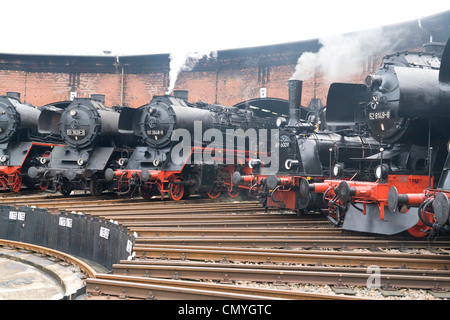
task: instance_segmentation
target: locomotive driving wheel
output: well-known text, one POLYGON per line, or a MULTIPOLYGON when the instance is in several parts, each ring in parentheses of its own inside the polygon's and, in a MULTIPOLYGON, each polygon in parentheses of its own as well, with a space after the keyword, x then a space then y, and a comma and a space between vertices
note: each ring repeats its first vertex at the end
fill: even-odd
POLYGON ((63 178, 62 182, 59 186, 60 192, 65 196, 69 196, 73 189, 72 183, 66 178, 63 178))
POLYGON ((5 175, 2 174, 0 177, 0 188, 1 188, 6 191, 8 187, 8 182, 5 176, 5 175))
POLYGON ((139 194, 143 197, 141 198, 147 199, 151 199, 153 195, 153 191, 152 191, 151 187, 149 187, 144 185, 139 187, 139 194))
POLYGON ((185 188, 183 184, 181 183, 181 179, 174 179, 176 180, 170 182, 169 185, 168 190, 169 188, 169 196, 172 200, 177 201, 181 200, 183 197, 185 193, 185 188))
POLYGON ((100 180, 100 176, 96 175, 90 182, 90 194, 96 197, 100 197, 103 192, 103 181, 100 180))
POLYGON ((39 185, 39 189, 43 191, 47 190, 47 188, 48 188, 50 184, 49 181, 45 180, 43 180, 39 185))
POLYGON ((231 185, 230 185, 228 186, 227 187, 227 193, 231 198, 235 198, 239 196, 240 192, 240 191, 239 187, 235 187, 231 185))
POLYGON ((22 184, 22 176, 21 176, 19 171, 15 171, 13 174, 8 177, 9 179, 9 184, 8 182, 9 188, 10 190, 17 193, 18 192, 20 191, 22 184))
POLYGON ((407 232, 411 235, 418 238, 428 236, 433 229, 432 224, 434 221, 434 215, 432 212, 428 211, 428 206, 426 205, 423 207, 419 207, 419 222, 414 226, 408 229, 407 232))
POLYGON ((208 197, 212 199, 217 199, 221 194, 221 189, 219 185, 218 184, 214 184, 210 191, 207 192, 208 197))

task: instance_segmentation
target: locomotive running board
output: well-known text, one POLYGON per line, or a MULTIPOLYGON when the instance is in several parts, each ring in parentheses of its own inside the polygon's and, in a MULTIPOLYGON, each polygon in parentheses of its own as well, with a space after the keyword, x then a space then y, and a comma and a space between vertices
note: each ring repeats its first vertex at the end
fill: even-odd
POLYGON ((407 212, 403 214, 398 212, 394 213, 385 205, 384 220, 380 220, 380 211, 377 204, 366 204, 366 215, 352 206, 354 205, 362 209, 362 204, 350 204, 347 212, 346 212, 342 229, 346 230, 379 234, 390 235, 396 234, 407 230, 415 225, 419 222, 418 212, 418 208, 412 208, 407 212))

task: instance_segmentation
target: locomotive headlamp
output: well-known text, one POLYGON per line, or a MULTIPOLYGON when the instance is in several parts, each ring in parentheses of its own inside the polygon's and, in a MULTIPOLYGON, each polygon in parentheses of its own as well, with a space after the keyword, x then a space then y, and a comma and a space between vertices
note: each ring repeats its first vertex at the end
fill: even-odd
POLYGON ((335 164, 332 169, 333 175, 333 176, 337 177, 343 174, 344 170, 343 166, 339 164, 335 164))
POLYGON ((82 152, 80 157, 77 161, 77 163, 80 167, 81 166, 87 163, 89 159, 89 153, 85 152, 82 152))
POLYGON ((252 169, 262 165, 262 163, 260 159, 251 159, 249 162, 249 167, 252 169))
POLYGON ((118 160, 118 164, 121 166, 126 165, 128 163, 128 159, 126 158, 121 158, 118 160))
POLYGON ((3 155, 1 156, 0 157, 0 162, 6 162, 9 158, 9 156, 7 155, 3 155))
POLYGON ((40 163, 42 164, 46 164, 48 160, 48 157, 41 157, 39 160, 40 163))
POLYGON ((375 177, 378 179, 386 179, 388 176, 389 170, 387 165, 386 164, 382 164, 382 165, 377 166, 375 170, 375 177))
POLYGON ((153 160, 153 164, 156 168, 160 163, 159 159, 155 159, 153 160))
POLYGON ((276 120, 276 126, 279 127, 284 127, 286 125, 287 121, 284 117, 278 117, 276 120))
POLYGON ((298 166, 299 162, 300 161, 296 160, 289 159, 285 161, 285 167, 288 171, 289 170, 298 166))
POLYGON ((77 115, 77 111, 73 109, 71 110, 69 111, 71 112, 69 112, 72 117, 76 116, 77 115))
POLYGON ((382 82, 382 77, 378 75, 369 75, 365 78, 365 82, 366 86, 370 88, 374 86, 380 86, 382 82))

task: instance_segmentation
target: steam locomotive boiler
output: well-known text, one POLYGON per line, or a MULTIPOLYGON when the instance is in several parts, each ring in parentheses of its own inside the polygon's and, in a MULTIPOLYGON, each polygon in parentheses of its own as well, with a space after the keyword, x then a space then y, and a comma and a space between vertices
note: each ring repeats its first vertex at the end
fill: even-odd
POLYGON ((196 193, 205 193, 212 198, 216 198, 226 190, 230 196, 236 196, 239 190, 232 190, 230 181, 236 165, 245 166, 249 156, 247 151, 249 143, 256 143, 247 134, 253 132, 259 134, 258 129, 268 129, 276 127, 274 117, 262 118, 256 117, 252 111, 203 102, 191 103, 187 102, 187 91, 176 91, 176 96, 155 96, 150 103, 137 109, 126 108, 120 113, 119 126, 120 132, 140 137, 140 143, 129 157, 122 160, 127 166, 119 169, 108 168, 105 173, 107 181, 113 181, 119 193, 126 193, 137 189, 143 198, 149 198, 156 194, 162 197, 167 193, 171 199, 176 201, 196 193), (238 152, 235 147, 235 141, 242 141, 242 153, 238 152))
POLYGON ((6 96, 0 96, 0 188, 5 190, 9 188, 11 191, 20 192, 23 183, 28 187, 33 188, 37 182, 27 175, 27 171, 29 167, 39 163, 40 159, 47 157, 56 143, 60 142, 59 135, 42 135, 37 132, 37 123, 41 110, 29 104, 21 103, 19 93, 12 92, 8 92, 6 96))
MULTIPOLYGON (((393 212, 402 212, 412 207, 417 208, 419 221, 412 231, 416 236, 421 236, 433 233, 438 234, 443 232, 447 234, 450 230, 450 224, 449 217, 450 211, 449 207, 450 189, 450 143, 447 141, 447 151, 449 151, 437 185, 415 193, 410 190, 401 190, 395 186, 390 187, 388 195, 388 203, 389 209, 393 212)), ((443 53, 439 75, 439 87, 442 92, 443 97, 450 92, 450 43, 448 41, 443 53)), ((446 105, 450 108, 448 101, 446 105)))
POLYGON ((98 196, 109 187, 104 177, 105 169, 111 167, 121 167, 120 159, 128 157, 132 152, 135 142, 134 137, 119 133, 118 126, 120 107, 112 109, 104 106, 104 95, 92 95, 91 98, 76 98, 65 108, 56 107, 52 105, 47 106, 43 109, 38 121, 38 131, 43 134, 60 134, 66 146, 56 146, 48 157, 42 160, 38 166, 33 166, 28 169, 28 176, 41 180, 41 188, 54 193, 58 188, 62 194, 69 195, 72 190, 85 190, 89 189, 91 194, 98 196))
POLYGON ((303 197, 308 196, 308 191, 319 193, 329 190, 329 212, 340 221, 345 216, 342 229, 384 234, 395 234, 406 230, 414 236, 423 236, 427 234, 421 227, 417 208, 404 208, 401 214, 392 210, 388 203, 389 189, 394 186, 400 192, 422 193, 425 189, 430 188, 439 178, 447 155, 446 145, 449 138, 450 129, 448 125, 450 103, 450 92, 442 90, 438 82, 440 63, 440 58, 433 52, 401 52, 384 57, 382 64, 375 74, 367 77, 364 84, 355 84, 335 83, 330 86, 327 108, 327 123, 331 124, 364 126, 377 141, 387 144, 375 155, 366 158, 362 161, 376 163, 375 175, 378 181, 373 182, 357 179, 350 181, 325 181, 325 184, 314 184, 304 188, 303 197))
POLYGON ((237 170, 233 175, 233 184, 242 188, 248 188, 249 192, 258 196, 262 204, 266 207, 280 207, 300 212, 308 212, 312 209, 320 209, 324 207, 323 199, 312 193, 306 197, 300 197, 301 183, 305 178, 311 181, 321 181, 334 175, 348 179, 357 173, 369 180, 373 175, 371 168, 357 160, 377 153, 381 144, 367 134, 360 134, 349 126, 338 126, 339 131, 317 131, 314 124, 301 120, 298 116, 300 108, 303 81, 290 79, 289 84, 289 122, 282 118, 278 119, 279 131, 279 146, 278 150, 279 166, 275 172, 264 172, 264 168, 256 167, 251 174, 243 174, 237 170))

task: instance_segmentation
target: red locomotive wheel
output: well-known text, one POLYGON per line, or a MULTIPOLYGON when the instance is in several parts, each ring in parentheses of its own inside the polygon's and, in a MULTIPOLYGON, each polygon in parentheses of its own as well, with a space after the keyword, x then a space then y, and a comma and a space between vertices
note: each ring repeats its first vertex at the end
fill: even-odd
POLYGON ((207 192, 208 197, 212 199, 216 199, 221 195, 221 191, 220 188, 215 185, 209 192, 207 192))
POLYGON ((151 199, 153 195, 153 193, 150 187, 144 186, 140 186, 139 189, 139 194, 143 197, 141 198, 147 199, 151 199))
POLYGON ((433 212, 429 211, 428 212, 428 207, 430 203, 431 202, 424 202, 426 203, 422 208, 422 205, 419 209, 419 222, 414 226, 407 230, 409 234, 410 234, 415 237, 420 238, 429 235, 433 228, 432 226, 435 221, 435 217, 433 212))
POLYGON ((49 186, 49 182, 47 181, 43 181, 39 184, 39 188, 43 191, 45 191, 49 186))
POLYGON ((427 226, 420 222, 406 231, 414 237, 421 238, 426 236, 430 234, 426 231, 431 231, 432 229, 432 228, 427 226))
POLYGON ((230 197, 235 198, 239 196, 241 190, 237 187, 234 187, 230 185, 231 186, 227 186, 227 192, 230 197))
POLYGON ((1 188, 6 191, 8 187, 8 184, 6 179, 3 175, 0 179, 0 188, 1 188))
POLYGON ((181 182, 181 180, 179 179, 175 179, 175 180, 169 183, 169 195, 172 200, 177 201, 181 200, 183 198, 185 191, 184 185, 180 183, 175 183, 177 182, 181 182))
POLYGON ((12 184, 9 185, 10 190, 17 193, 18 192, 21 190, 22 182, 22 176, 21 176, 19 171, 15 171, 12 176, 13 177, 10 177, 12 184))

